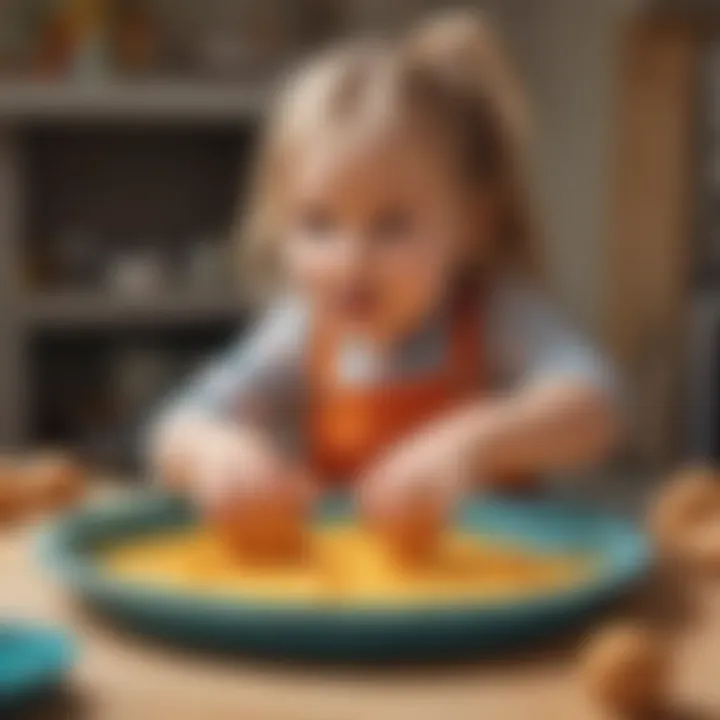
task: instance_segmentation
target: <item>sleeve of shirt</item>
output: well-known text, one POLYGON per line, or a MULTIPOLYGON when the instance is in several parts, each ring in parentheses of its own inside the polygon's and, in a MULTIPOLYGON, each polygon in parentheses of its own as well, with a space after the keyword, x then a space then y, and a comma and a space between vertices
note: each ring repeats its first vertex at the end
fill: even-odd
POLYGON ((564 379, 573 380, 603 392, 618 406, 622 404, 620 383, 612 364, 598 348, 570 324, 553 304, 538 291, 517 281, 506 281, 497 287, 491 295, 487 308, 485 338, 491 375, 499 386, 516 387, 533 383, 564 379))
POLYGON ((287 301, 269 310, 261 320, 238 339, 219 357, 211 361, 162 404, 151 423, 154 427, 170 415, 181 414, 199 415, 239 422, 266 419, 281 405, 286 405, 297 397, 303 381, 303 361, 306 337, 306 313, 300 305, 291 301, 287 301))

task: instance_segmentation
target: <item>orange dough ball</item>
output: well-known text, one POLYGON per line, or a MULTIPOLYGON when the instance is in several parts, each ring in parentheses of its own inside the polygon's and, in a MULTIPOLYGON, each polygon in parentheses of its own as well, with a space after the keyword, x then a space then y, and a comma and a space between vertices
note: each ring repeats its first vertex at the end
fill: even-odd
POLYGON ((226 547, 244 561, 267 563, 282 563, 300 560, 307 549, 310 505, 305 488, 290 485, 279 492, 267 492, 221 509, 211 515, 210 522, 218 536, 226 547))
POLYGON ((617 625, 603 630, 591 640, 585 650, 581 668, 585 687, 592 698, 607 710, 634 718, 661 709, 667 700, 672 672, 672 659, 670 649, 662 636, 638 626, 628 625, 617 625))
POLYGON ((437 548, 446 523, 446 514, 437 502, 429 498, 418 499, 400 512, 373 515, 370 519, 371 526, 387 546, 390 553, 400 562, 410 565, 430 562, 437 548))
POLYGON ((673 548, 688 529, 709 521, 720 521, 720 476, 710 469, 698 468, 685 470, 674 477, 668 485, 661 490, 660 495, 650 513, 650 528, 656 538, 662 546, 673 548))

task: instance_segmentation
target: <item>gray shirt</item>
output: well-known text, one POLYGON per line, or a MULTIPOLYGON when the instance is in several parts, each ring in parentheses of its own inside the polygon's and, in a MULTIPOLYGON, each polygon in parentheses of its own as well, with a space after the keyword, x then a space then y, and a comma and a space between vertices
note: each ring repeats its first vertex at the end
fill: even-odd
MULTIPOLYGON (((277 418, 284 418, 282 433, 297 436, 301 418, 293 411, 301 407, 305 386, 304 371, 309 322, 307 309, 299 299, 285 299, 268 310, 251 331, 247 332, 219 357, 204 368, 171 398, 160 414, 182 412, 201 413, 236 421, 268 419, 275 425, 277 418)), ((478 343, 482 342, 487 373, 492 388, 514 390, 532 383, 556 379, 569 379, 600 390, 615 400, 619 400, 618 384, 612 367, 601 353, 579 333, 571 327, 545 297, 519 281, 509 280, 497 285, 484 299, 483 324, 478 329, 478 343)), ((442 362, 447 345, 447 324, 436 316, 398 346, 391 354, 379 355, 363 343, 348 341, 338 353, 336 373, 340 382, 369 384, 428 371, 442 362)))

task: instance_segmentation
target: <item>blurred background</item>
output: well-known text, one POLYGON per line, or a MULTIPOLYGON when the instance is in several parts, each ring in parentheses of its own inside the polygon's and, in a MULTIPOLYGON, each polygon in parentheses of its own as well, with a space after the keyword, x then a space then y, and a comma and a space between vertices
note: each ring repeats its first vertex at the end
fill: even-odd
MULTIPOLYGON (((336 36, 400 29, 419 15, 451 4, 427 0, 1 0, 0 5, 0 447, 11 449, 61 445, 109 470, 126 469, 137 459, 136 428, 160 396, 244 325, 249 316, 235 270, 231 230, 243 192, 258 127, 275 82, 300 57, 336 36)), ((546 257, 552 289, 571 317, 611 351, 626 375, 633 432, 625 456, 632 462, 658 466, 682 457, 720 456, 720 123, 720 49, 713 29, 720 2, 619 0, 488 0, 477 3, 500 25, 530 97, 534 126, 532 168, 546 228, 546 257)))

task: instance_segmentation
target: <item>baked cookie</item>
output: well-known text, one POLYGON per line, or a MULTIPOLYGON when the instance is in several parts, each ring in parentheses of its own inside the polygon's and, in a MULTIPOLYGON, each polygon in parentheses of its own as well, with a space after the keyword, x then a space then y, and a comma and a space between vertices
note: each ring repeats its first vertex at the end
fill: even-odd
POLYGON ((650 514, 650 528, 658 548, 664 557, 704 571, 720 571, 720 478, 712 469, 701 468, 681 472, 662 491, 650 514))
POLYGON ((22 465, 22 471, 28 490, 29 500, 34 509, 40 511, 61 509, 73 505, 83 496, 86 486, 86 470, 67 453, 47 451, 27 458, 22 465))
POLYGON ((57 510, 71 505, 83 495, 85 487, 85 470, 68 455, 60 452, 48 452, 29 456, 6 457, 0 461, 0 520, 21 519, 39 512, 57 510))
POLYGON ((0 522, 6 522, 21 519, 28 510, 28 503, 21 476, 15 463, 9 459, 0 459, 0 522))
POLYGON ((605 709, 625 717, 646 717, 650 713, 661 710, 667 703, 672 672, 672 662, 671 649, 663 636, 638 625, 619 624, 604 629, 591 639, 585 649, 581 664, 582 680, 590 696, 605 709))
POLYGON ((711 468, 695 468, 682 471, 674 476, 668 484, 661 489, 659 496, 650 511, 649 522, 652 534, 663 547, 674 546, 682 535, 689 529, 707 522, 720 522, 720 476, 711 468))

